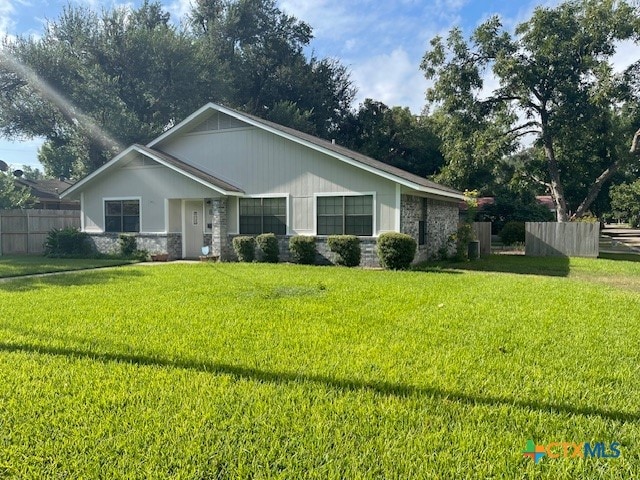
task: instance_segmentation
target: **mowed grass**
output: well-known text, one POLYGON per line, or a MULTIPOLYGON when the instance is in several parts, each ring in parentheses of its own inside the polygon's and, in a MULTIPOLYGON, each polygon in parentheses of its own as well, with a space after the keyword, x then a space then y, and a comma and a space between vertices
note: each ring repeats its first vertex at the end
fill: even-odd
POLYGON ((0 256, 0 278, 14 277, 19 276, 67 271, 79 270, 121 265, 131 263, 131 261, 118 259, 80 259, 58 258, 51 258, 33 255, 29 256, 25 255, 20 256, 16 255, 10 256, 0 256))
POLYGON ((440 267, 428 272, 395 272, 286 265, 232 264, 142 265, 32 279, 19 279, 0 284, 0 477, 15 478, 523 478, 633 478, 640 465, 640 301, 636 288, 640 263, 577 259, 547 268, 566 271, 562 276, 496 272, 504 259, 487 259, 482 272, 440 267), (542 445, 552 442, 620 442, 620 459, 544 459, 537 465, 521 455, 529 438, 542 445))

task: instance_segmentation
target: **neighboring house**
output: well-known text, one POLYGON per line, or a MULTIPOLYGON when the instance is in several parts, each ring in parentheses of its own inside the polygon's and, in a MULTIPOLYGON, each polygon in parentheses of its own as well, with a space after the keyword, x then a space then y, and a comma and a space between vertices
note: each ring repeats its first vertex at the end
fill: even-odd
POLYGON ((35 199, 35 203, 32 207, 36 209, 57 210, 80 210, 80 202, 72 199, 61 199, 60 194, 74 184, 66 179, 54 179, 32 180, 18 176, 15 180, 16 186, 28 188, 35 199))
POLYGON ((204 245, 212 246, 212 253, 228 260, 234 257, 231 241, 234 236, 272 232, 279 236, 282 256, 287 259, 287 239, 293 235, 316 235, 319 254, 327 258, 326 236, 333 234, 352 234, 361 237, 364 265, 376 265, 375 240, 380 233, 393 231, 411 234, 419 244, 419 260, 435 255, 458 226, 458 201, 464 198, 461 193, 316 137, 232 109, 209 103, 145 146, 132 145, 103 166, 65 191, 62 198, 81 200, 82 229, 90 234, 99 251, 115 250, 119 233, 128 232, 137 234, 139 247, 154 253, 168 253, 171 258, 196 258, 204 245))

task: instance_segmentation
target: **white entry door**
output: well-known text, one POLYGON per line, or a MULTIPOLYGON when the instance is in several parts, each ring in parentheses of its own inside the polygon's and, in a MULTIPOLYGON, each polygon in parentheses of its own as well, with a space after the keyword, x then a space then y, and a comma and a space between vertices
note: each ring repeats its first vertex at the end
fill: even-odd
POLYGON ((204 230, 203 221, 203 201, 185 200, 183 204, 183 254, 184 258, 196 258, 202 254, 201 250, 203 246, 203 234, 204 230))

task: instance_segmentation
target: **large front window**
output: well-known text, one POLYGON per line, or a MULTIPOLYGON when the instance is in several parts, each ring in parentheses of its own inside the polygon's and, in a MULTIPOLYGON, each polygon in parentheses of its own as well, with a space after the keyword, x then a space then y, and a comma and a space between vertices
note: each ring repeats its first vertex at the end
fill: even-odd
POLYGON ((317 198, 317 235, 346 235, 369 236, 373 234, 373 195, 363 195, 361 196, 330 196, 317 198))
POLYGON ((241 198, 239 201, 239 208, 240 212, 239 217, 239 234, 255 235, 265 233, 273 233, 277 235, 286 235, 286 198, 241 198))
POLYGON ((105 232, 140 232, 140 204, 139 200, 109 200, 105 202, 105 232))

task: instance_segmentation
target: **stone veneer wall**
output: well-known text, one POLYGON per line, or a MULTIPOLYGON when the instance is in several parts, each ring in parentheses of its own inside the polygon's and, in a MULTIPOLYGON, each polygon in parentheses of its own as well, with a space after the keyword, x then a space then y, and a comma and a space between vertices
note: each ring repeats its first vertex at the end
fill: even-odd
MULTIPOLYGON (((138 249, 147 251, 151 254, 162 253, 168 253, 170 259, 178 259, 182 257, 182 239, 180 233, 161 234, 135 233, 137 247, 138 249)), ((89 233, 89 237, 95 250, 100 253, 109 254, 118 254, 120 250, 119 241, 119 233, 89 233)))
POLYGON ((231 238, 228 234, 227 203, 227 197, 220 197, 218 198, 212 198, 212 217, 213 215, 211 240, 212 254, 218 256, 222 260, 231 260, 236 258, 231 244, 231 238))
MULTIPOLYGON (((369 237, 360 237, 361 257, 361 261, 360 266, 373 267, 380 267, 376 251, 376 239, 369 237)), ((335 254, 329 250, 327 243, 327 237, 316 237, 316 264, 321 265, 330 265, 335 263, 335 254)), ((278 236, 279 254, 279 262, 287 262, 291 261, 289 249, 289 240, 292 236, 278 236)), ((237 257, 233 251, 227 260, 237 261, 237 257)), ((228 235, 228 244, 231 245, 232 240, 236 235, 228 235)))
MULTIPOLYGON (((426 213, 427 251, 430 258, 436 258, 441 247, 446 246, 450 236, 457 231, 459 220, 459 207, 457 202, 447 202, 431 199, 425 199, 426 203, 426 213)), ((449 256, 455 252, 455 245, 449 245, 449 256)))
POLYGON ((447 244, 449 236, 457 230, 459 216, 457 203, 447 202, 410 195, 401 195, 401 214, 400 231, 413 237, 419 244, 419 221, 425 221, 426 241, 424 245, 418 245, 415 261, 418 262, 437 257, 441 247, 447 244))

